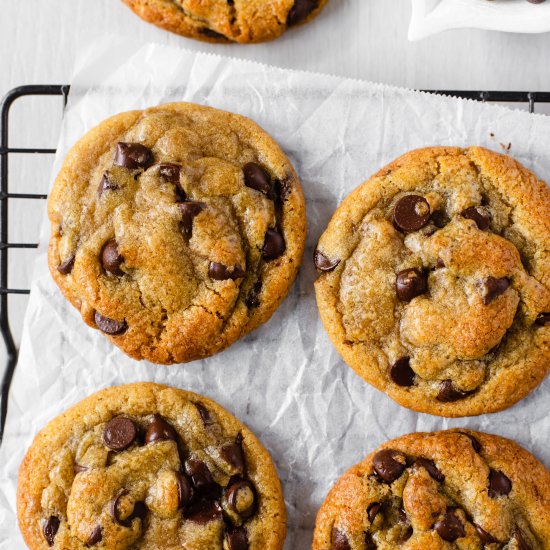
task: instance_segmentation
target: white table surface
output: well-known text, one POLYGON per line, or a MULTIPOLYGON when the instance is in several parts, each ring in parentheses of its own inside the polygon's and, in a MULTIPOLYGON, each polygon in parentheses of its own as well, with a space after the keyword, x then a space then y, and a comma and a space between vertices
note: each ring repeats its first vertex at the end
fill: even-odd
MULTIPOLYGON (((118 0, 0 0, 0 97, 14 86, 36 83, 65 83, 70 81, 77 45, 83 41, 107 33, 128 34, 140 39, 245 58, 290 68, 305 69, 417 88, 441 89, 550 90, 550 33, 541 35, 518 35, 468 30, 452 31, 415 43, 407 42, 407 29, 411 10, 409 0, 334 0, 314 22, 300 29, 291 31, 275 42, 253 46, 203 44, 172 35, 145 23, 135 16, 118 0)), ((54 147, 56 140, 60 111, 59 100, 20 100, 13 109, 12 145, 54 147)), ((50 158, 14 158, 10 164, 12 191, 46 192, 49 182, 50 158)), ((43 203, 11 202, 10 239, 20 242, 36 240, 43 203)), ((10 265, 10 284, 22 288, 29 284, 31 251, 12 253, 10 265)), ((11 297, 10 312, 15 337, 18 342, 26 297, 11 297)), ((4 367, 5 351, 0 349, 0 373, 4 367)))

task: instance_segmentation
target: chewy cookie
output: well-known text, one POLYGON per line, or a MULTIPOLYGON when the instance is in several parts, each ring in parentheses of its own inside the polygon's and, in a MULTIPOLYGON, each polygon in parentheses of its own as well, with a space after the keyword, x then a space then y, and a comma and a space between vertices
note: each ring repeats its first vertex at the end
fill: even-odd
POLYGON ((245 117, 194 104, 178 103, 145 110, 123 113, 106 120, 83 137, 71 150, 54 184, 48 205, 51 224, 49 263, 52 276, 68 300, 80 311, 85 322, 109 336, 111 340, 131 357, 167 364, 185 362, 215 354, 269 319, 289 290, 301 262, 306 230, 304 198, 295 171, 277 144, 257 125, 245 117))
POLYGON ((309 21, 319 13, 328 0, 122 0, 142 19, 172 32, 188 37, 210 42, 225 43, 235 42, 242 43, 254 43, 272 40, 284 33, 286 29, 309 21))
POLYGON ((442 550, 455 548, 462 550, 550 550, 550 472, 529 453, 512 441, 497 436, 466 430, 449 430, 440 432, 409 434, 386 443, 344 474, 329 493, 317 516, 313 550, 392 550, 400 548, 411 550, 442 550))
POLYGON ((280 550, 283 546, 286 528, 286 515, 280 483, 268 452, 250 431, 215 402, 193 393, 152 383, 139 383, 102 390, 85 399, 52 421, 37 435, 20 468, 17 501, 19 524, 25 540, 31 550, 53 548, 58 550, 93 548, 115 549, 258 550, 280 550))
POLYGON ((501 410, 523 398, 543 380, 550 367, 550 188, 512 158, 477 147, 466 149, 439 147, 412 151, 390 164, 350 194, 339 207, 319 242, 314 259, 320 275, 315 284, 319 312, 330 338, 346 362, 366 380, 399 403, 414 410, 445 416, 474 415, 501 410))

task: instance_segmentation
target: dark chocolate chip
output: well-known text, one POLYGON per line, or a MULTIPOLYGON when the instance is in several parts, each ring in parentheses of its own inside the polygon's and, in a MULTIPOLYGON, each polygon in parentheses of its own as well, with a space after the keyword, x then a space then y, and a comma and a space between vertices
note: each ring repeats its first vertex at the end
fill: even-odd
POLYGON ((430 219, 432 223, 433 223, 435 227, 433 231, 429 236, 435 233, 435 229, 440 229, 446 226, 450 221, 450 219, 446 212, 442 210, 435 210, 431 215, 430 219))
POLYGON ((129 519, 133 520, 133 519, 137 518, 141 520, 142 521, 146 518, 148 509, 144 501, 137 501, 139 502, 135 502, 133 511, 129 519))
POLYGON ((88 471, 89 468, 86 466, 76 463, 73 466, 73 471, 75 475, 83 472, 88 471))
POLYGON ((114 451, 122 451, 129 447, 135 440, 138 434, 137 427, 131 419, 121 416, 117 416, 109 421, 104 428, 103 439, 105 446, 114 451))
POLYGON ((230 530, 225 533, 225 541, 227 546, 227 550, 248 550, 249 546, 248 539, 246 531, 243 527, 238 527, 230 530))
POLYGON ((124 261, 123 256, 119 254, 118 247, 116 240, 113 238, 108 241, 104 246, 101 253, 101 257, 103 268, 108 272, 114 275, 122 276, 125 273, 119 268, 124 261))
POLYGON ((243 439, 241 434, 238 434, 234 442, 225 445, 221 447, 220 453, 223 459, 230 464, 237 470, 243 474, 245 466, 245 462, 242 444, 243 439))
POLYGON ((488 305, 507 290, 510 285, 510 280, 507 278, 497 278, 490 276, 483 281, 481 285, 483 304, 488 305))
POLYGON ((488 493, 490 497, 495 498, 499 496, 504 496, 509 494, 512 488, 512 483, 510 479, 503 473, 497 470, 491 469, 489 476, 489 486, 488 493))
POLYGON ((185 516, 190 521, 200 524, 206 524, 212 521, 221 520, 223 516, 222 513, 222 508, 219 502, 205 499, 202 499, 189 508, 185 516))
POLYGON ((420 457, 415 460, 415 465, 423 467, 433 479, 441 483, 445 480, 445 477, 436 466, 433 460, 428 459, 423 457, 420 457))
POLYGON ((318 250, 315 250, 314 255, 314 263, 317 269, 324 272, 329 272, 333 270, 340 264, 341 260, 337 259, 333 260, 330 259, 318 250))
POLYGON ((216 484, 207 466, 203 461, 196 459, 188 459, 185 463, 185 471, 188 476, 190 476, 194 487, 198 492, 206 493, 213 489, 216 485, 216 484))
POLYGON ((169 440, 178 441, 178 435, 175 429, 159 415, 155 414, 151 422, 147 428, 144 440, 146 444, 152 443, 156 441, 162 441, 169 440))
POLYGON ((114 522, 122 526, 126 527, 130 527, 132 523, 130 517, 125 519, 121 519, 119 514, 118 505, 120 498, 128 493, 128 491, 124 489, 120 489, 110 501, 109 504, 109 511, 112 518, 114 522))
POLYGON ((474 522, 474 526, 480 539, 483 544, 488 544, 500 542, 498 540, 488 533, 480 526, 475 523, 474 522))
POLYGON ((331 535, 331 550, 351 550, 351 546, 345 533, 337 528, 333 528, 331 535))
POLYGON ((401 536, 399 542, 403 543, 410 539, 413 533, 413 529, 412 526, 409 526, 404 532, 401 536))
POLYGON ((408 523, 409 520, 408 519, 407 514, 404 508, 402 507, 398 510, 399 520, 404 523, 408 523))
POLYGON ((450 402, 454 402, 465 398, 475 392, 473 391, 463 391, 455 388, 451 380, 446 380, 441 383, 439 391, 436 398, 438 401, 446 403, 450 402))
POLYGON ((480 230, 487 230, 490 226, 491 218, 490 214, 484 207, 476 206, 471 207, 467 208, 461 212, 461 216, 467 219, 473 220, 477 225, 480 230))
POLYGON ((391 365, 389 374, 393 382, 400 386, 407 387, 414 385, 415 375, 416 377, 414 370, 410 366, 410 358, 405 356, 398 359, 396 362, 391 365))
POLYGON ((473 436, 467 433, 463 432, 457 432, 469 438, 471 442, 473 448, 475 452, 480 453, 482 448, 482 447, 478 440, 473 436))
POLYGON ((181 472, 176 472, 176 476, 178 487, 178 508, 185 508, 189 505, 193 498, 194 492, 190 482, 181 472))
POLYGON ((213 423, 213 421, 208 410, 202 403, 196 402, 194 404, 198 411, 205 426, 207 426, 213 423))
POLYGON ((251 482, 244 480, 237 480, 226 489, 226 495, 228 506, 243 519, 247 519, 251 517, 255 514, 257 507, 257 497, 255 489, 251 482))
POLYGON ((417 231, 426 225, 430 218, 430 208, 429 204, 424 197, 417 195, 406 195, 397 201, 393 213, 393 218, 394 224, 397 228, 407 232, 417 231))
POLYGON ((211 38, 218 39, 228 40, 226 36, 212 29, 205 27, 199 29, 199 32, 203 35, 211 38))
POLYGON ((464 527, 460 519, 455 514, 453 509, 448 509, 443 519, 436 523, 434 527, 439 536, 444 540, 448 542, 453 542, 460 538, 464 537, 466 534, 464 527))
POLYGON ((94 317, 94 319, 98 329, 107 334, 112 335, 119 335, 123 333, 127 330, 128 326, 125 321, 117 321, 107 317, 103 315, 96 311, 94 317))
POLYGON ((532 548, 530 544, 526 541, 522 532, 518 530, 514 535, 514 538, 517 543, 518 547, 519 550, 532 550, 532 548))
POLYGON ((371 534, 367 532, 366 534, 365 532, 365 542, 366 550, 375 550, 378 548, 377 547, 373 539, 371 534))
POLYGON ((102 539, 102 527, 98 524, 93 530, 90 535, 86 543, 86 546, 89 547, 93 546, 100 542, 102 539))
POLYGON ((286 249, 286 245, 284 239, 279 230, 270 228, 266 231, 264 243, 262 251, 262 256, 264 260, 269 261, 276 259, 283 255, 286 249))
POLYGON ((406 458, 404 454, 398 451, 388 449, 384 449, 379 451, 374 455, 373 462, 375 472, 386 482, 391 483, 400 477, 406 468, 406 458), (402 459, 399 461, 395 459, 402 459))
POLYGON ((440 258, 438 256, 436 263, 436 268, 440 269, 445 267, 445 265, 444 261, 440 258))
POLYGON ((548 324, 550 324, 550 312, 545 312, 547 313, 541 313, 537 316, 536 321, 535 321, 537 325, 544 326, 548 324))
POLYGON ((118 142, 116 150, 114 160, 115 165, 124 167, 130 169, 147 168, 153 164, 154 160, 153 155, 150 149, 139 143, 132 143, 118 142))
POLYGON ((75 256, 71 255, 69 258, 57 266, 57 270, 62 274, 65 275, 70 274, 73 269, 75 261, 75 256))
POLYGON ((210 262, 208 275, 215 280, 229 280, 227 279, 235 280, 241 278, 245 276, 245 272, 239 265, 235 265, 232 271, 227 267, 222 264, 214 262, 210 262))
POLYGON ((376 517, 380 511, 381 511, 382 507, 381 503, 377 502, 374 502, 369 505, 367 509, 367 514, 370 522, 373 523, 376 517))
POLYGON ((260 295, 262 288, 262 281, 256 281, 253 286, 250 290, 245 300, 245 304, 249 309, 253 309, 259 307, 260 303, 259 295, 260 295))
POLYGON ((266 195, 270 194, 271 188, 271 183, 269 175, 264 171, 262 167, 255 163, 252 162, 245 165, 243 169, 245 185, 250 188, 254 189, 266 195))
POLYGON ((178 206, 182 215, 181 228, 183 233, 187 238, 191 238, 192 234, 192 227, 194 218, 201 212, 203 211, 206 206, 204 203, 195 201, 189 201, 185 202, 179 202, 178 206))
POLYGON ((293 7, 290 10, 287 17, 287 25, 292 26, 296 25, 304 21, 318 6, 318 0, 295 0, 293 7))
POLYGON ((180 178, 181 166, 177 164, 169 163, 163 163, 159 165, 159 172, 160 178, 164 181, 178 185, 180 182, 180 178))
POLYGON ((414 268, 399 271, 396 278, 396 291, 398 298, 402 301, 410 302, 414 298, 427 292, 428 288, 427 279, 426 275, 419 270, 414 268))
POLYGON ((101 196, 105 191, 110 190, 117 190, 119 186, 115 184, 110 178, 108 172, 105 172, 101 180, 97 190, 98 196, 101 196))
POLYGON ((55 537, 57 533, 59 528, 60 522, 59 518, 55 516, 50 516, 46 521, 43 526, 43 534, 49 546, 53 546, 55 537))

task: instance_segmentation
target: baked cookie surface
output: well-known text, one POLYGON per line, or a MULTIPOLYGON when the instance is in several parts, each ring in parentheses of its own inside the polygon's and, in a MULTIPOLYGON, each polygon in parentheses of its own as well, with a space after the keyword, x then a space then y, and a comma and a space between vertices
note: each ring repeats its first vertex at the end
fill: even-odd
POLYGON ((306 230, 304 198, 295 171, 281 149, 262 129, 245 117, 194 104, 179 103, 115 115, 89 132, 71 149, 53 186, 49 201, 51 228, 49 263, 51 274, 67 299, 80 311, 85 323, 104 332, 115 344, 132 357, 167 364, 184 362, 206 357, 220 351, 270 318, 286 295, 295 278, 302 256, 306 230))
POLYGON ((309 21, 319 13, 328 0, 122 0, 142 19, 172 32, 188 37, 210 42, 225 43, 233 42, 252 43, 267 41, 277 38, 289 28, 309 21))
POLYGON ((279 480, 268 452, 251 432, 224 409, 209 399, 186 391, 150 383, 138 383, 105 389, 90 396, 50 422, 36 437, 20 467, 17 500, 19 524, 25 540, 31 550, 52 548, 61 550, 92 548, 120 549, 255 550, 280 550, 283 546, 286 529, 286 514, 279 480))
POLYGON ((411 151, 386 167, 350 194, 338 208, 319 242, 314 259, 320 275, 315 284, 318 307, 325 329, 346 363, 366 380, 399 403, 414 410, 445 416, 473 415, 501 410, 523 398, 543 380, 550 367, 550 188, 513 159, 481 148, 463 149, 438 147, 411 151))
POLYGON ((399 548, 410 550, 442 550, 449 549, 472 550, 550 550, 550 472, 529 453, 514 442, 501 437, 468 430, 448 430, 443 432, 409 434, 386 443, 344 474, 330 491, 317 516, 313 550, 393 550, 399 548))

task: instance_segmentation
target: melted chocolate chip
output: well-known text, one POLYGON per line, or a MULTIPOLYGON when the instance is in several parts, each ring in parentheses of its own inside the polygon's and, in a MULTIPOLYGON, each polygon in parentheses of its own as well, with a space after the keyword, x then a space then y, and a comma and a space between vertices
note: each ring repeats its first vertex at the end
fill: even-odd
POLYGON ((373 464, 375 472, 387 483, 391 483, 400 477, 406 468, 406 458, 404 454, 398 451, 387 449, 379 451, 374 455, 373 464), (400 461, 397 460, 399 457, 400 461))
POLYGON ((450 221, 450 219, 446 212, 442 210, 436 210, 431 214, 430 221, 434 224, 435 228, 433 228, 433 233, 431 230, 429 237, 436 232, 436 229, 440 229, 446 226, 450 221))
POLYGON ((254 189, 266 195, 270 194, 271 188, 271 183, 270 178, 266 172, 264 171, 262 167, 255 163, 248 163, 243 168, 245 185, 250 188, 254 189))
POLYGON ((213 423, 213 421, 208 410, 202 403, 196 402, 194 404, 198 411, 205 426, 207 426, 213 423))
POLYGON ((185 463, 185 471, 188 476, 190 476, 194 487, 198 492, 206 493, 215 488, 216 484, 207 466, 203 461, 195 459, 188 459, 185 463))
POLYGON ((448 542, 453 542, 460 538, 464 537, 466 533, 463 525, 459 518, 455 514, 453 509, 449 509, 446 513, 443 519, 436 523, 434 527, 439 536, 444 540, 448 542))
POLYGON ((124 261, 123 256, 119 254, 117 243, 115 239, 110 239, 104 246, 101 253, 101 257, 103 268, 108 272, 114 275, 122 276, 125 273, 119 268, 124 261))
POLYGON ((245 272, 239 265, 235 265, 232 271, 227 267, 222 264, 214 262, 210 262, 208 275, 215 280, 236 280, 245 276, 245 272))
POLYGON ((86 546, 89 547, 96 545, 98 543, 102 540, 102 527, 98 524, 92 531, 86 543, 86 546))
POLYGON ((488 533, 480 526, 475 523, 473 524, 482 543, 485 544, 497 543, 499 541, 498 540, 488 533))
POLYGON ((260 295, 262 287, 262 281, 256 281, 253 286, 250 290, 245 300, 245 304, 249 309, 253 309, 259 307, 260 303, 259 295, 260 295))
POLYGON ((175 429, 159 415, 155 414, 151 422, 147 428, 144 440, 146 444, 152 443, 156 441, 162 441, 169 440, 178 441, 178 435, 175 429))
POLYGON ((107 334, 112 335, 119 335, 125 332, 128 327, 126 321, 117 321, 107 317, 103 315, 96 311, 94 317, 94 319, 98 329, 107 334))
POLYGON ((153 155, 150 149, 139 143, 132 143, 118 142, 116 150, 114 160, 115 165, 131 169, 136 169, 141 168, 145 169, 152 165, 154 161, 153 155))
POLYGON ((329 272, 333 270, 340 264, 341 260, 337 259, 333 260, 330 259, 318 250, 315 250, 314 255, 314 263, 317 269, 324 272, 329 272))
POLYGON ((229 507, 243 519, 247 519, 251 517, 255 514, 257 507, 257 497, 255 489, 251 482, 244 480, 237 480, 226 489, 226 496, 229 507))
POLYGON ((109 421, 104 428, 103 437, 103 441, 106 447, 115 451, 122 451, 129 447, 135 440, 138 434, 137 427, 131 419, 121 416, 117 416, 109 421))
POLYGON ((287 200, 290 195, 292 191, 292 187, 293 177, 289 176, 281 180, 277 179, 274 186, 275 187, 276 199, 279 203, 283 203, 287 200))
POLYGON ((504 496, 509 494, 512 488, 512 483, 510 479, 503 473, 497 470, 491 469, 489 476, 489 486, 488 493, 491 498, 495 498, 499 496, 504 496))
POLYGON ((201 212, 205 209, 206 205, 204 203, 195 201, 189 201, 185 202, 179 202, 178 204, 182 217, 181 226, 182 232, 186 238, 191 238, 192 234, 192 227, 194 218, 201 212))
POLYGON ((109 504, 109 512, 114 522, 125 527, 131 527, 132 521, 137 518, 144 520, 147 513, 147 508, 144 502, 139 501, 134 504, 134 508, 131 514, 126 519, 122 519, 118 509, 118 505, 120 498, 128 494, 128 491, 124 489, 120 489, 117 493, 111 500, 109 504))
POLYGON ((185 508, 189 505, 193 498, 194 494, 193 488, 189 480, 180 472, 176 472, 176 478, 178 486, 178 509, 185 508))
POLYGON ((424 197, 417 195, 407 195, 398 200, 394 208, 393 215, 394 225, 399 229, 406 232, 410 232, 419 230, 427 224, 430 218, 430 206, 424 197))
POLYGON ((463 432, 457 432, 469 438, 471 442, 473 448, 475 452, 480 453, 482 448, 482 447, 478 440, 473 436, 467 433, 463 432))
POLYGON ((238 434, 234 442, 225 445, 221 447, 220 453, 223 459, 230 464, 237 470, 243 474, 245 466, 245 462, 242 444, 243 439, 241 434, 238 434))
POLYGON ((243 527, 238 527, 230 530, 225 533, 225 541, 227 546, 227 550, 248 550, 249 546, 248 539, 246 531, 243 527))
POLYGON ((73 466, 73 471, 75 475, 86 471, 89 469, 88 467, 77 463, 76 462, 73 466))
POLYGON ((438 401, 447 403, 450 402, 454 402, 465 398, 475 392, 472 391, 463 391, 455 388, 451 380, 446 380, 441 383, 439 391, 436 398, 438 401))
POLYGON ((403 543, 407 541, 411 537, 413 533, 413 529, 412 526, 409 526, 400 537, 400 542, 403 543))
POLYGON ((474 220, 480 230, 486 230, 490 227, 491 217, 489 212, 485 208, 478 206, 474 206, 467 208, 461 212, 461 216, 467 219, 474 220))
POLYGON ((53 546, 55 537, 57 533, 59 528, 60 522, 59 518, 55 516, 50 516, 46 521, 43 526, 43 534, 49 546, 53 546))
POLYGON ((117 190, 119 186, 114 183, 114 182, 110 180, 108 172, 105 172, 99 184, 97 192, 100 198, 104 191, 110 190, 117 190))
POLYGON ((373 523, 376 517, 380 511, 381 511, 382 507, 381 503, 377 502, 374 502, 369 505, 367 509, 367 514, 370 522, 373 523))
POLYGON ((190 521, 200 524, 205 524, 213 521, 222 519, 222 508, 219 502, 205 499, 202 499, 189 508, 185 516, 190 521))
POLYGON ((418 457, 415 462, 415 465, 423 467, 433 479, 441 483, 445 480, 445 477, 436 466, 432 460, 422 457, 418 457))
POLYGON ((265 261, 270 261, 278 258, 283 255, 286 249, 286 245, 283 237, 278 229, 271 229, 271 228, 266 231, 264 243, 262 251, 262 256, 265 261))
POLYGON ((295 0, 293 7, 290 10, 287 17, 287 25, 292 26, 296 25, 304 21, 318 6, 318 0, 295 0))
POLYGON ((544 326, 548 324, 550 324, 550 312, 546 312, 548 313, 541 313, 537 316, 536 321, 535 321, 537 325, 544 326))
POLYGON ((481 287, 483 304, 488 305, 507 290, 510 285, 510 280, 507 278, 497 278, 489 276, 482 282, 481 287))
POLYGON ((396 278, 396 291, 398 298, 402 301, 409 302, 414 298, 427 292, 428 288, 427 279, 426 275, 419 270, 414 268, 399 271, 396 278))
POLYGON ((169 163, 163 163, 159 165, 159 173, 160 177, 163 181, 179 185, 180 179, 181 166, 177 164, 169 163))
POLYGON ((395 363, 391 365, 389 374, 393 382, 400 386, 405 387, 409 387, 414 385, 415 375, 416 377, 414 370, 410 366, 410 357, 400 357, 395 363))
POLYGON ((75 261, 75 256, 71 255, 69 258, 57 266, 57 270, 62 274, 65 275, 70 274, 73 269, 75 261))
POLYGON ((351 550, 351 546, 345 533, 337 528, 333 528, 331 535, 331 550, 351 550))
POLYGON ((371 534, 367 532, 366 534, 365 532, 365 542, 366 550, 375 550, 378 548, 377 547, 373 539, 371 534))
POLYGON ((226 36, 212 29, 205 27, 198 29, 201 34, 210 38, 228 40, 226 36))

